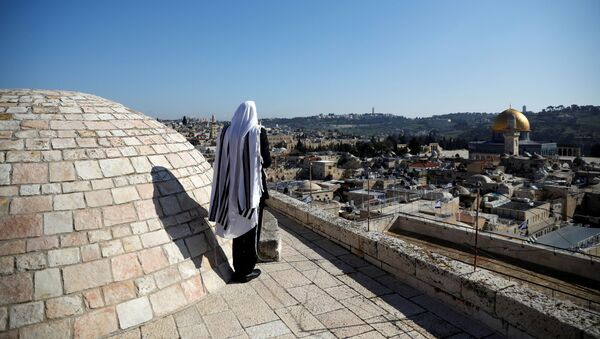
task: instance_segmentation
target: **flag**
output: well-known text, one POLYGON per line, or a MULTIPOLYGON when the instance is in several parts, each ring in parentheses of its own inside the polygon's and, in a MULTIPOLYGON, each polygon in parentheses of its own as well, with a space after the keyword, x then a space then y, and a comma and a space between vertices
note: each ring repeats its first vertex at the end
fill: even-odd
POLYGON ((521 230, 523 230, 527 228, 528 224, 528 220, 526 220, 520 224, 518 228, 521 230))
POLYGON ((311 196, 307 196, 302 200, 304 203, 308 203, 312 202, 312 200, 311 196))
POLYGON ((437 200, 435 204, 435 208, 440 208, 442 207, 442 203, 441 200, 437 200))

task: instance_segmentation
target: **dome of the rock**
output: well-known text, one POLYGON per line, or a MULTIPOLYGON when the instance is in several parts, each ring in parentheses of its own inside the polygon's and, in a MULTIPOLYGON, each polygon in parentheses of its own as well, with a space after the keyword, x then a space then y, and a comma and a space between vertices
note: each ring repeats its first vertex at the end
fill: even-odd
POLYGON ((73 92, 33 90, 0 90, 0 331, 12 331, 22 337, 36 336, 51 327, 68 337, 99 337, 113 334, 175 312, 200 299, 209 291, 221 285, 231 272, 228 261, 231 244, 215 238, 212 226, 206 219, 213 168, 183 136, 152 118, 114 102, 92 95, 73 92))
POLYGON ((522 132, 530 132, 530 125, 528 120, 526 116, 521 112, 513 108, 509 108, 498 115, 494 121, 492 125, 492 131, 496 133, 501 133, 510 130, 510 123, 514 116, 516 125, 515 126, 515 130, 522 132))

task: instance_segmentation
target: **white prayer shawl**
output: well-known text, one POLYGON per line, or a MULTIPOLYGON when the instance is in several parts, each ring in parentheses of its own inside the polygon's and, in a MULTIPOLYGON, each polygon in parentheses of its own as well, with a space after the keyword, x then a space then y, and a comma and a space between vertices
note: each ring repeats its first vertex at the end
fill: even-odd
POLYGON ((257 117, 255 102, 247 101, 240 105, 234 114, 230 125, 224 128, 218 136, 215 160, 213 166, 213 176, 210 205, 209 220, 217 223, 216 235, 226 238, 235 238, 244 234, 257 225, 258 219, 258 207, 262 193, 262 188, 260 144, 260 128, 257 117))

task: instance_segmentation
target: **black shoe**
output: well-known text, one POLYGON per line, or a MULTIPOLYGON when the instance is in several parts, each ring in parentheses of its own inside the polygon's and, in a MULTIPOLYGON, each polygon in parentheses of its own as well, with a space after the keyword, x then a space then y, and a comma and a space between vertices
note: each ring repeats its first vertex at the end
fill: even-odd
POLYGON ((250 273, 246 275, 242 276, 240 276, 234 275, 234 280, 241 283, 245 283, 250 281, 256 278, 261 275, 261 270, 259 269, 255 269, 250 273))

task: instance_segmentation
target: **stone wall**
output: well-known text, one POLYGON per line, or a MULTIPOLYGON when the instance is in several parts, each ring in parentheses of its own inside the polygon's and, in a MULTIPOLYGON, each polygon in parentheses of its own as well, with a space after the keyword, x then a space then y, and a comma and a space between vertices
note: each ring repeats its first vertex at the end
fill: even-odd
POLYGON ((309 228, 321 234, 388 272, 392 273, 400 280, 442 301, 463 313, 480 320, 508 337, 571 338, 600 337, 600 316, 571 303, 555 299, 498 276, 484 269, 479 269, 474 272, 471 266, 425 250, 416 246, 378 232, 368 232, 365 226, 326 214, 308 206, 304 203, 279 193, 273 191, 267 204, 274 209, 296 219, 309 228))
MULTIPOLYGON (((593 282, 600 284, 600 260, 585 254, 579 253, 527 243, 487 232, 479 232, 478 246, 483 251, 551 269, 557 272, 566 273, 577 277, 581 277, 593 282)), ((388 231, 404 231, 439 239, 461 245, 472 247, 474 243, 475 233, 472 229, 451 225, 412 215, 399 215, 388 231)))
POLYGON ((231 250, 230 243, 217 241, 206 218, 213 170, 201 154, 177 132, 140 113, 108 100, 82 93, 49 91, 1 90, 0 95, 0 336, 82 338, 106 336, 174 312, 202 298, 207 292, 220 286, 230 273, 227 257, 231 250))

